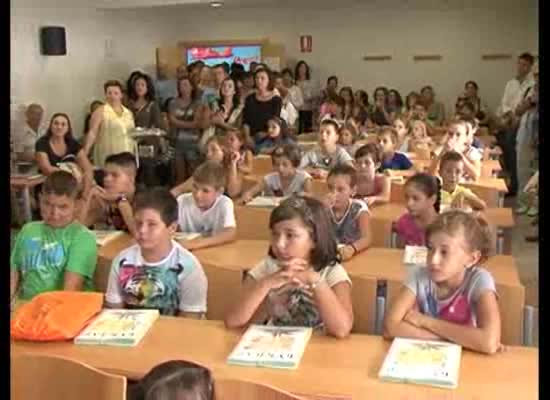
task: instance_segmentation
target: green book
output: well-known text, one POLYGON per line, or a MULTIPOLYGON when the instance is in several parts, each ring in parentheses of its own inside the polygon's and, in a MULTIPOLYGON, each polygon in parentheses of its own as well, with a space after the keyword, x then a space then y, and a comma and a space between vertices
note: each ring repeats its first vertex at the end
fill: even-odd
POLYGON ((150 329, 159 316, 159 310, 128 310, 115 309, 111 310, 104 310, 93 319, 74 340, 75 344, 107 345, 120 346, 136 346, 150 329))
POLYGON ((312 333, 312 328, 296 327, 286 327, 255 325, 251 325, 244 334, 240 341, 229 356, 227 361, 229 364, 245 366, 288 369, 296 369, 298 366, 312 333))
POLYGON ((461 356, 461 346, 452 343, 401 338, 395 338, 379 372, 379 378, 384 381, 408 383, 446 388, 456 388, 458 384, 459 371, 461 356))

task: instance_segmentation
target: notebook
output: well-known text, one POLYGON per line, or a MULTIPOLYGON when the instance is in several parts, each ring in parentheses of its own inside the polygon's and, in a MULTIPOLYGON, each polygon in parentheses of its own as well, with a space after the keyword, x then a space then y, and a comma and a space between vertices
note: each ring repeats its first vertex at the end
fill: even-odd
POLYGON ((96 237, 96 241, 97 245, 102 246, 123 234, 125 232, 118 230, 93 230, 92 232, 94 233, 96 237))
POLYGON ((428 251, 426 247, 422 246, 405 246, 403 261, 404 265, 425 266, 427 265, 427 257, 428 251))
POLYGON ((126 310, 104 310, 93 319, 90 323, 74 340, 74 344, 94 344, 120 346, 136 346, 145 335, 159 316, 159 310, 126 310))
POLYGON ((408 383, 446 388, 457 388, 458 382, 461 354, 461 346, 452 343, 401 338, 395 338, 379 372, 379 379, 386 381, 408 383))
POLYGON ((284 197, 264 196, 258 196, 256 197, 246 204, 247 206, 258 207, 277 207, 280 203, 280 202, 284 200, 284 197))
POLYGON ((284 369, 296 369, 298 366, 310 337, 312 333, 312 329, 303 327, 286 327, 255 325, 251 325, 244 334, 239 342, 228 358, 227 363, 237 365, 284 369))

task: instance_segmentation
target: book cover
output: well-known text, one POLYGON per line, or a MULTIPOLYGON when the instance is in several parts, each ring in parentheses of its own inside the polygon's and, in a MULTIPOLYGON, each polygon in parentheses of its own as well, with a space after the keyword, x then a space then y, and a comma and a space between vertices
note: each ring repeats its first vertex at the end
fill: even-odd
POLYGON ((422 266, 427 266, 427 257, 428 251, 426 247, 422 246, 405 246, 404 254, 403 259, 403 263, 407 265, 422 266))
POLYGON ((461 356, 461 346, 452 343, 401 338, 395 338, 379 372, 379 379, 387 381, 418 384, 446 388, 456 388, 458 384, 459 371, 461 356))
POLYGON ((276 207, 285 199, 284 197, 264 196, 258 196, 254 198, 251 201, 246 204, 247 206, 258 207, 276 207))
POLYGON ((230 355, 227 360, 229 364, 271 368, 293 369, 297 368, 301 359, 312 332, 312 328, 296 327, 284 327, 255 325, 251 325, 244 334, 240 341, 230 355))
POLYGON ((93 230, 92 232, 94 233, 96 237, 96 241, 97 245, 102 246, 123 234, 125 232, 118 230, 93 230))
POLYGON ((130 310, 115 309, 111 310, 104 310, 97 316, 90 323, 74 340, 74 344, 95 344, 121 346, 134 346, 138 344, 148 331, 159 316, 159 310, 130 310))

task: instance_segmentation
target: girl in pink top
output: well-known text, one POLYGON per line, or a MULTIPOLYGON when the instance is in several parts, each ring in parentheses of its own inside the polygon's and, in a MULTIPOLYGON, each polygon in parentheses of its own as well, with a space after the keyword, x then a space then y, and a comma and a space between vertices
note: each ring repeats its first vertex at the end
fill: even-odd
POLYGON ((377 143, 370 143, 362 146, 355 152, 355 166, 357 173, 357 188, 355 198, 359 198, 366 202, 367 206, 372 207, 376 205, 384 204, 390 202, 390 197, 391 181, 389 177, 383 174, 375 172, 380 168, 381 162, 381 149, 377 143))
POLYGON ((403 248, 407 245, 416 246, 425 246, 425 231, 427 226, 434 221, 439 212, 440 204, 440 182, 436 177, 423 173, 419 173, 408 179, 405 185, 405 199, 408 212, 401 216, 394 225, 393 229, 397 236, 397 247, 403 248))

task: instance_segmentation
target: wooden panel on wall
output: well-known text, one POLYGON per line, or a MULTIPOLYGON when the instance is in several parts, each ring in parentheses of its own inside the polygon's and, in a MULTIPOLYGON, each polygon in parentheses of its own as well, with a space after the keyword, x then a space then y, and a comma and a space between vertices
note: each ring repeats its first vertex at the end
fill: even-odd
POLYGON ((387 61, 392 60, 392 56, 390 55, 377 55, 373 56, 364 56, 363 59, 365 61, 387 61))
POLYGON ((166 73, 169 78, 176 78, 176 71, 179 66, 183 63, 185 63, 182 50, 181 48, 176 46, 177 47, 160 47, 156 49, 157 63, 157 68, 162 64, 166 66, 166 73))
POLYGON ((438 61, 442 60, 442 56, 440 55, 417 55, 413 56, 413 58, 414 61, 438 61))
POLYGON ((512 54, 486 54, 482 55, 482 60, 503 60, 512 59, 512 54))

